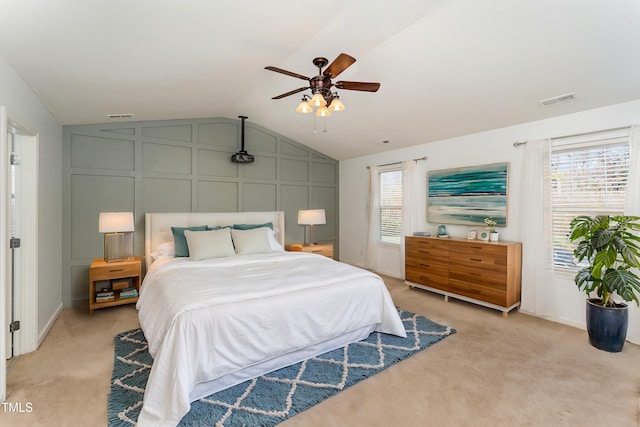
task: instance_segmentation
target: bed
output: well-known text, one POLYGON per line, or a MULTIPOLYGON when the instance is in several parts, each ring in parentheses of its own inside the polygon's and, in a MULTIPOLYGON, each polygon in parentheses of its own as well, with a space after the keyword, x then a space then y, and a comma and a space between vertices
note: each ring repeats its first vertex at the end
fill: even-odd
POLYGON ((406 337, 405 330, 382 279, 371 272, 310 253, 284 251, 284 212, 245 212, 241 213, 146 213, 145 218, 145 257, 147 270, 137 305, 139 320, 154 360, 146 387, 143 406, 138 419, 138 426, 157 425, 175 426, 189 410, 191 402, 249 379, 366 338, 373 330, 406 337), (190 257, 175 257, 168 248, 178 251, 178 239, 173 243, 172 227, 205 227, 208 233, 198 233, 201 229, 184 231, 191 249, 190 257), (226 253, 226 233, 233 235, 234 253, 226 253), (215 245, 198 243, 215 237, 215 245), (215 246, 213 258, 209 250, 215 246))

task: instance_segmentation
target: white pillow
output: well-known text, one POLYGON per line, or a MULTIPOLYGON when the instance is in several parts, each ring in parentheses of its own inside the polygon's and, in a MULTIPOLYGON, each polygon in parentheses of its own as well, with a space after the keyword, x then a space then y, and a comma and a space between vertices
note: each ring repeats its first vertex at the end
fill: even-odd
POLYGON ((278 229, 272 230, 269 229, 268 236, 268 242, 271 250, 275 252, 284 252, 285 250, 275 237, 277 230, 278 229))
POLYGON ((161 256, 171 256, 171 257, 175 256, 175 246, 173 241, 169 241, 161 244, 157 247, 155 251, 150 254, 154 260, 159 258, 161 256))
POLYGON ((235 251, 238 255, 267 253, 272 252, 269 242, 268 234, 272 234, 272 230, 267 227, 262 227, 248 230, 232 229, 231 232, 233 243, 235 247, 235 251))
POLYGON ((235 253, 229 229, 225 229, 206 231, 193 231, 185 230, 185 235, 190 255, 190 259, 195 261, 199 260, 224 257, 234 256, 235 253))

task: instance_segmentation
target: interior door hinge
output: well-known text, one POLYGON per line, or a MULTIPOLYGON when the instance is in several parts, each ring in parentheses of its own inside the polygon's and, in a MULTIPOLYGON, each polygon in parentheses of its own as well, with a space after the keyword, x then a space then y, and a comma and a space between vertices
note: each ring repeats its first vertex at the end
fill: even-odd
POLYGON ((10 159, 10 164, 16 166, 20 165, 21 163, 21 158, 18 154, 12 153, 11 152, 10 159))
POLYGON ((20 238, 15 238, 15 237, 10 239, 10 249, 20 248, 21 247, 21 243, 20 238))
POLYGON ((20 321, 12 321, 10 324, 9 328, 9 332, 12 333, 20 329, 20 321))

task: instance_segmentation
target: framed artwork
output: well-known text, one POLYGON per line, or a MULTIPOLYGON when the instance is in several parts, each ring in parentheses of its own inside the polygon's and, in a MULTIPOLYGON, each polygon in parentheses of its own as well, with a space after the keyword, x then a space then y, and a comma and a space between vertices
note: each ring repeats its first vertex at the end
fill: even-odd
POLYGON ((507 225, 508 163, 498 163, 486 165, 465 167, 427 172, 427 222, 438 223, 468 225, 484 225, 485 217, 493 217, 496 221, 499 228, 507 225))

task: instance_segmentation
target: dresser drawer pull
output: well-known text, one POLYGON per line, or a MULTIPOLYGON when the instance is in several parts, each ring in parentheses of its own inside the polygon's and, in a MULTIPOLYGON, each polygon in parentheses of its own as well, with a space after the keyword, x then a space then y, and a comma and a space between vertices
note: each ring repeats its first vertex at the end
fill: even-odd
POLYGON ((312 253, 321 253, 324 251, 321 249, 317 249, 319 250, 312 250, 312 253))
POLYGON ((482 262, 482 259, 480 259, 470 258, 471 261, 482 262))

